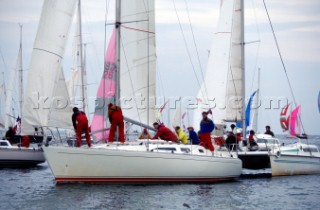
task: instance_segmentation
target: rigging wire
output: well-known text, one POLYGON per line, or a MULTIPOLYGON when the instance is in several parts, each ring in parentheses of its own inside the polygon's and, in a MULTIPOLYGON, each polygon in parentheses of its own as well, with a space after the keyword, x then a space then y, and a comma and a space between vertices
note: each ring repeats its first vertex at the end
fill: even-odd
MULTIPOLYGON (((267 15, 272 32, 273 36, 277 49, 279 55, 283 68, 285 74, 289 87, 295 106, 297 106, 297 104, 293 90, 287 71, 280 49, 275 32, 273 27, 269 13, 266 5, 265 0, 263 0, 264 7, 267 15)), ((301 117, 302 116, 298 115, 299 120, 303 131, 305 134, 305 130, 302 122, 301 117)))
POLYGON ((193 40, 193 42, 196 52, 198 63, 199 63, 200 71, 202 78, 205 91, 207 97, 208 95, 208 93, 207 88, 205 83, 205 79, 202 66, 201 63, 199 54, 197 44, 195 38, 193 27, 191 22, 190 11, 189 13, 189 8, 187 0, 184 0, 186 8, 189 24, 190 27, 193 40))
POLYGON ((204 97, 205 95, 208 99, 208 96, 204 94, 203 94, 200 81, 196 72, 194 64, 193 64, 191 55, 189 49, 187 45, 187 41, 182 27, 181 23, 176 6, 175 0, 172 0, 174 8, 179 24, 179 25, 182 35, 187 52, 189 60, 191 64, 193 72, 195 76, 203 98, 206 98, 204 97))

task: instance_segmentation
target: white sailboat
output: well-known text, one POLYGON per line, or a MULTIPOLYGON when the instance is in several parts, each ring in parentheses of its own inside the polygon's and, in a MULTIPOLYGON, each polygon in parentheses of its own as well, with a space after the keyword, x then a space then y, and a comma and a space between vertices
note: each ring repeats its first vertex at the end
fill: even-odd
MULTIPOLYGON (((198 182, 212 182, 230 180, 240 176, 241 162, 238 158, 214 156, 201 146, 183 145, 157 140, 153 142, 149 140, 138 140, 130 144, 101 144, 95 145, 91 148, 75 148, 64 146, 49 146, 43 148, 46 158, 57 183, 64 182, 101 182, 138 183, 181 182, 185 183, 198 182)), ((155 58, 155 37, 154 0, 139 0, 135 1, 129 0, 118 0, 116 7, 116 55, 117 69, 109 67, 110 63, 114 67, 110 62, 104 73, 110 77, 103 77, 103 81, 108 78, 111 83, 116 82, 114 96, 106 89, 109 95, 118 105, 120 97, 135 96, 136 92, 145 97, 155 96, 155 58)), ((148 125, 154 121, 155 114, 148 102, 145 109, 140 108, 136 98, 132 103, 132 109, 123 109, 126 120, 142 125, 148 125)), ((112 42, 109 47, 113 48, 112 42)))
MULTIPOLYGON (((33 136, 33 134, 27 137, 32 144, 28 147, 20 146, 20 143, 24 141, 24 137, 20 135, 15 135, 13 139, 10 139, 11 143, 7 140, 0 140, 0 168, 7 167, 25 167, 34 166, 41 163, 45 162, 45 158, 43 152, 39 147, 37 143, 41 143, 43 139, 39 140, 38 136, 33 136)), ((20 42, 19 51, 18 55, 16 68, 11 72, 9 84, 9 88, 7 89, 6 100, 6 120, 5 127, 8 129, 9 126, 13 126, 13 120, 15 115, 14 111, 14 87, 16 86, 17 74, 18 72, 18 77, 19 97, 15 97, 19 99, 19 105, 20 117, 22 117, 21 110, 23 106, 23 80, 22 57, 22 27, 20 24, 20 42)))
POLYGON ((303 144, 299 142, 298 143, 287 145, 282 147, 278 153, 270 155, 271 166, 272 170, 272 176, 296 175, 313 174, 320 174, 320 153, 318 147, 315 145, 303 144))
MULTIPOLYGON (((320 174, 320 153, 318 147, 315 145, 309 144, 305 144, 301 143, 299 138, 294 138, 299 142, 286 145, 280 147, 280 151, 274 154, 271 154, 270 157, 272 172, 273 176, 291 175, 308 174, 320 174)), ((290 104, 288 104, 282 109, 281 114, 280 123, 284 131, 289 130, 290 135, 295 137, 300 131, 300 117, 299 113, 300 109, 300 106, 298 106, 293 110, 289 116, 286 116, 289 108, 290 104)))
MULTIPOLYGON (((30 67, 28 74, 24 96, 22 111, 21 135, 35 137, 35 128, 44 129, 49 127, 56 128, 54 127, 72 128, 70 120, 71 110, 69 97, 61 65, 69 30, 71 24, 76 1, 50 0, 45 0, 43 6, 41 16, 32 54, 30 67)), ((46 161, 42 149, 27 148, 37 154, 38 163, 46 161)), ((20 150, 21 153, 26 150, 20 150)), ((30 158, 33 156, 25 156, 30 158)), ((11 146, 6 149, 11 149, 11 146)))

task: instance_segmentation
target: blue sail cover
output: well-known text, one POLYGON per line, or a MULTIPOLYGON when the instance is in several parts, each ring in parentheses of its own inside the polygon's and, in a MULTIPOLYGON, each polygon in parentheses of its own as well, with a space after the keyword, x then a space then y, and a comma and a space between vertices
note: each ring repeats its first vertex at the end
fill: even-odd
MULTIPOLYGON (((249 126, 250 124, 250 120, 251 106, 253 99, 256 93, 256 90, 250 97, 250 98, 247 105, 245 115, 246 113, 246 126, 249 126)), ((237 122, 236 125, 238 127, 242 127, 242 122, 237 122)))

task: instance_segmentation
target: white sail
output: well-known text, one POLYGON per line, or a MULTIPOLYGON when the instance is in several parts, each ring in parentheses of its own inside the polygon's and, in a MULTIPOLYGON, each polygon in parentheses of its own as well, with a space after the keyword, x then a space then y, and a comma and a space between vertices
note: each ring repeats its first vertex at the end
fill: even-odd
POLYGON ((175 127, 180 126, 181 128, 182 124, 181 122, 182 120, 182 115, 180 106, 176 108, 172 121, 172 126, 175 127))
POLYGON ((120 97, 121 97, 124 116, 138 121, 145 124, 150 124, 155 121, 155 113, 156 113, 154 101, 156 94, 156 64, 155 33, 155 25, 154 0, 138 0, 134 1, 130 0, 121 0, 121 38, 120 49, 121 53, 120 60, 120 97), (148 96, 150 100, 150 104, 148 107, 148 96))
POLYGON ((241 49, 241 19, 240 0, 222 0, 221 3, 220 14, 217 29, 213 38, 213 44, 210 52, 204 84, 202 86, 197 97, 200 101, 199 108, 194 111, 194 126, 198 126, 201 118, 201 111, 207 111, 208 109, 204 104, 208 103, 207 98, 214 99, 214 104, 210 104, 215 106, 213 110, 213 118, 216 125, 223 125, 228 121, 241 121, 242 117, 241 101, 242 97, 242 79, 241 62, 242 58, 241 49), (201 107, 206 107, 205 110, 201 107))
MULTIPOLYGON (((55 86, 58 82, 63 58, 73 16, 76 0, 70 0, 66 1, 62 0, 45 0, 43 6, 32 55, 30 68, 28 74, 26 89, 24 99, 22 126, 22 134, 29 134, 34 132, 34 126, 49 126, 49 115, 52 110, 52 102, 55 96, 54 94, 55 86)), ((69 100, 69 97, 63 100, 69 100)))
POLYGON ((61 68, 59 75, 59 79, 58 79, 54 89, 53 96, 54 94, 54 99, 51 104, 51 110, 49 116, 48 126, 54 127, 65 128, 69 128, 69 129, 73 127, 71 119, 72 113, 72 108, 70 105, 70 98, 67 89, 67 87, 63 70, 61 68))
POLYGON ((77 100, 78 98, 77 90, 79 89, 80 85, 80 70, 79 72, 78 68, 73 68, 75 69, 72 69, 71 73, 67 81, 66 80, 68 92, 70 97, 70 99, 72 106, 76 106, 78 102, 77 100))

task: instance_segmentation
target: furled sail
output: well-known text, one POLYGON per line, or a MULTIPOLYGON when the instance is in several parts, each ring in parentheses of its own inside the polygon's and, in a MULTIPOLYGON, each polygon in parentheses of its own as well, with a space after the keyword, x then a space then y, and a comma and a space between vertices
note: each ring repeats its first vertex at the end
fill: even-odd
POLYGON ((97 92, 97 96, 95 106, 95 111, 92 122, 91 126, 91 130, 95 139, 99 141, 108 139, 107 122, 106 123, 107 117, 107 103, 114 102, 115 98, 115 91, 116 87, 115 78, 115 73, 117 68, 116 65, 116 39, 115 30, 113 30, 109 43, 106 54, 105 59, 104 72, 97 92))
POLYGON ((243 76, 243 72, 241 68, 241 64, 243 57, 241 45, 241 28, 243 24, 241 20, 242 10, 239 0, 221 0, 220 14, 217 29, 213 37, 213 44, 211 48, 210 55, 208 62, 207 69, 204 82, 198 94, 197 98, 201 98, 203 102, 199 105, 200 107, 194 111, 194 125, 199 125, 202 111, 208 110, 208 108, 203 105, 208 102, 207 97, 214 99, 213 119, 218 129, 222 129, 226 122, 240 122, 242 119, 242 95, 243 89, 242 84, 243 76))
POLYGON ((284 132, 285 131, 289 130, 289 125, 290 115, 288 115, 288 111, 290 104, 290 103, 288 104, 282 108, 282 110, 280 114, 280 124, 284 132))
POLYGON ((124 115, 128 118, 133 119, 141 123, 150 124, 154 122, 156 113, 155 105, 156 87, 156 70, 155 25, 154 0, 122 0, 121 5, 120 20, 121 24, 120 41, 120 70, 120 96, 124 115))
MULTIPOLYGON (((65 48, 71 26, 76 0, 45 0, 43 6, 37 33, 32 54, 31 62, 26 85, 26 89, 24 97, 24 104, 22 112, 23 116, 22 121, 22 134, 29 134, 34 132, 34 126, 49 126, 50 113, 52 112, 54 98, 56 97, 55 92, 56 85, 59 83, 63 56, 64 56, 65 48)), ((65 109, 60 109, 59 112, 64 111, 69 112, 69 107, 65 107, 65 109)), ((70 99, 65 97, 64 101, 68 101, 70 99)))
POLYGON ((290 116, 290 130, 289 128, 290 135, 295 136, 299 135, 300 133, 300 127, 299 116, 299 112, 301 107, 299 104, 292 112, 290 116))

